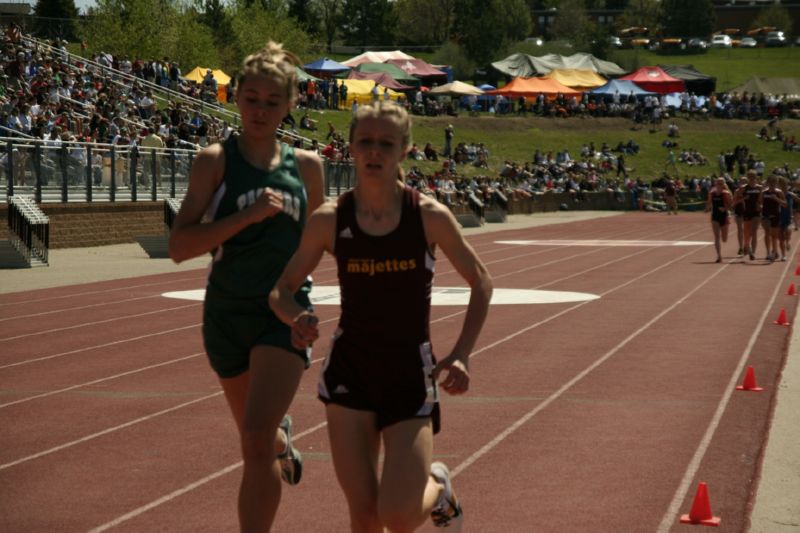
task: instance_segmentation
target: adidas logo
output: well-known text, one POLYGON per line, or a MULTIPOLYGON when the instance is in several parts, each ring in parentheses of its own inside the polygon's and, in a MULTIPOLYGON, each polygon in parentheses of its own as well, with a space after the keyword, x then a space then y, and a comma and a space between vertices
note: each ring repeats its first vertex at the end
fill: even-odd
POLYGON ((333 390, 334 394, 345 394, 349 393, 349 390, 344 385, 340 384, 333 390))
POLYGON ((342 238, 353 238, 353 235, 351 230, 350 227, 346 228, 340 232, 339 237, 342 238))

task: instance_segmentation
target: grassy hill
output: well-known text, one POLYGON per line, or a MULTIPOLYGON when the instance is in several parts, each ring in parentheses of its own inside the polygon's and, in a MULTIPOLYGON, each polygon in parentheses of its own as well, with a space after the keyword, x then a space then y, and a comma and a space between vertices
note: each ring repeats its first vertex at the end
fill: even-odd
MULTIPOLYGON (((613 147, 632 138, 641 148, 639 155, 626 157, 627 167, 636 169, 631 175, 650 181, 663 171, 667 150, 660 145, 666 138, 666 120, 660 131, 652 132, 645 126, 633 131, 631 121, 618 118, 584 118, 552 119, 535 117, 497 116, 487 115, 472 117, 463 114, 457 117, 413 117, 413 139, 421 148, 429 141, 440 151, 444 146, 444 129, 449 122, 456 128, 454 142, 482 142, 490 149, 489 172, 466 166, 459 167, 459 173, 466 176, 481 174, 495 175, 505 159, 521 163, 531 160, 535 149, 545 152, 568 149, 573 158, 578 158, 582 144, 593 141, 598 149, 604 141, 613 147)), ((731 150, 738 145, 745 145, 764 160, 768 169, 788 163, 792 168, 800 168, 800 152, 783 152, 781 143, 758 140, 756 134, 766 121, 731 120, 713 119, 707 121, 680 119, 675 120, 680 129, 679 147, 696 148, 709 159, 710 165, 702 167, 679 166, 681 176, 694 175, 702 176, 717 170, 716 158, 721 151, 731 150)), ((309 135, 324 144, 328 120, 347 137, 350 118, 350 111, 311 111, 311 117, 319 121, 319 130, 309 135)), ((780 120, 779 125, 787 135, 794 135, 800 140, 800 120, 780 120)), ((431 173, 441 168, 441 162, 417 162, 407 161, 406 169, 416 164, 424 171, 431 173)), ((302 112, 295 112, 297 120, 302 112)), ((310 132, 301 131, 305 136, 310 132)))

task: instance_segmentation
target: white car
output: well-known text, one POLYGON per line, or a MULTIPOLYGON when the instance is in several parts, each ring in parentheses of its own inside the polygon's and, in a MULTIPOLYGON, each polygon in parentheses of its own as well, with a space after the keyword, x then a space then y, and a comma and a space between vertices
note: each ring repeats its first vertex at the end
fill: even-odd
POLYGON ((739 44, 739 48, 753 48, 757 47, 757 40, 751 37, 743 37, 740 42, 739 44))
POLYGON ((732 40, 729 35, 721 34, 713 35, 710 46, 713 48, 732 48, 732 40))

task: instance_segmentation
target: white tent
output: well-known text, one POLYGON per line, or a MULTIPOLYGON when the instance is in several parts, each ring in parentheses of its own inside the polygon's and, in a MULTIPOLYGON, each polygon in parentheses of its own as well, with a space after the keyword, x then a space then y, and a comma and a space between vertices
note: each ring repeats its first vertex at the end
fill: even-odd
POLYGON ((415 58, 399 50, 394 50, 396 51, 378 52, 368 51, 342 62, 343 65, 353 68, 363 63, 382 63, 392 59, 415 59, 415 58))
POLYGON ((427 93, 431 95, 445 95, 458 96, 483 95, 484 91, 472 85, 459 81, 456 81, 432 88, 427 93))

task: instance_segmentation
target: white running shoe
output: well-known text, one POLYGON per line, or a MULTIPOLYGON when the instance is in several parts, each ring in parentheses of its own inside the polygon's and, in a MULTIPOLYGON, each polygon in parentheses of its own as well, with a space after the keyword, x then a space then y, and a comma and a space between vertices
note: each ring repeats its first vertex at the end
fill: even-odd
POLYGON ((431 475, 436 481, 444 486, 444 490, 441 493, 431 512, 431 517, 435 527, 454 527, 459 531, 463 521, 463 511, 454 492, 451 484, 449 471, 446 465, 440 462, 434 462, 431 466, 431 475))
POLYGON ((284 417, 279 426, 279 431, 284 432, 286 443, 286 448, 284 452, 278 455, 281 468, 281 477, 283 481, 290 485, 294 485, 298 484, 302 476, 303 461, 300 453, 292 444, 292 418, 287 413, 284 417))

